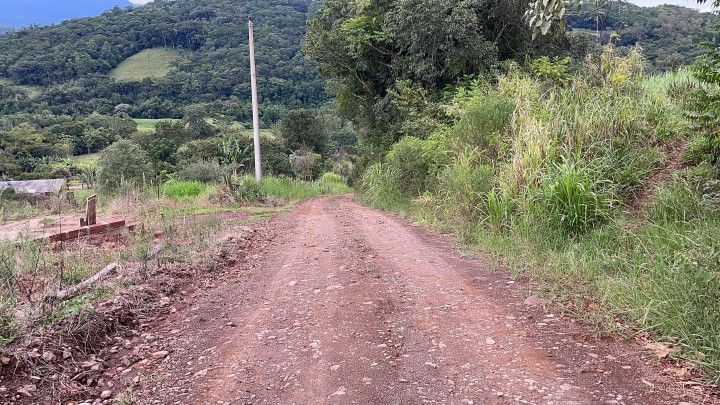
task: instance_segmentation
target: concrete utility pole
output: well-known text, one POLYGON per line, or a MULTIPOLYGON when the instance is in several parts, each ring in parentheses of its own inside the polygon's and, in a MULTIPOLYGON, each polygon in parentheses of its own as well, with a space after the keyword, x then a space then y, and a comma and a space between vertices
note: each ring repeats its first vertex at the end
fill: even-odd
POLYGON ((248 19, 249 39, 250 65, 251 71, 251 92, 252 96, 253 130, 254 148, 255 170, 255 175, 257 183, 262 182, 261 153, 261 149, 259 131, 259 114, 257 88, 257 84, 255 60, 254 43, 253 22, 251 18, 248 19))

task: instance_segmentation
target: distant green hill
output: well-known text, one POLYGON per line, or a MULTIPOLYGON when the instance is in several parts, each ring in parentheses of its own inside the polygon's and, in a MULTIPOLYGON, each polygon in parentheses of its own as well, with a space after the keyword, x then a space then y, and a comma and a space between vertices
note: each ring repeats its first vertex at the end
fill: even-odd
POLYGON ((578 12, 571 13, 568 17, 568 27, 580 31, 591 32, 595 35, 598 21, 603 44, 611 41, 621 49, 640 45, 643 49, 643 53, 653 67, 659 70, 669 70, 692 62, 694 58, 703 53, 700 43, 712 40, 716 31, 714 27, 719 21, 716 15, 709 13, 703 13, 684 7, 669 5, 663 5, 655 7, 642 7, 623 1, 612 1, 597 12, 594 5, 589 3, 578 12))
POLYGON ((176 49, 164 48, 153 48, 144 50, 126 59, 110 72, 110 76, 119 81, 129 82, 140 81, 147 78, 157 80, 165 78, 175 66, 176 64, 184 59, 184 53, 176 49))
MULTIPOLYGON (((310 11, 308 0, 177 0, 152 2, 142 7, 112 10, 97 17, 70 20, 58 25, 20 30, 0 37, 0 77, 9 78, 18 85, 42 86, 45 90, 29 104, 14 98, 12 112, 24 106, 34 112, 47 110, 57 114, 88 114, 94 111, 110 114, 119 104, 133 116, 148 118, 180 117, 185 107, 192 104, 207 104, 207 108, 242 121, 250 120, 250 81, 248 51, 247 16, 254 16, 256 31, 256 54, 263 120, 267 123, 273 122, 288 108, 317 105, 326 101, 325 82, 317 73, 315 65, 300 52, 310 11)), ((9 111, 3 104, 0 97, 0 110, 9 111)))

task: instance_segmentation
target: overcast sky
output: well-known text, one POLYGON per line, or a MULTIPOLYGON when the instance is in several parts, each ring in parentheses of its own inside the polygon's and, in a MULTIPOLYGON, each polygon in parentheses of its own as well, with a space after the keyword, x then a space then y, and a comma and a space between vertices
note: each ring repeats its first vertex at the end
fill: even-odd
POLYGON ((712 7, 706 4, 712 2, 712 0, 710 0, 703 5, 698 5, 695 0, 630 0, 630 2, 643 6, 653 6, 661 4, 673 4, 692 8, 701 9, 705 11, 709 11, 712 10, 712 7))

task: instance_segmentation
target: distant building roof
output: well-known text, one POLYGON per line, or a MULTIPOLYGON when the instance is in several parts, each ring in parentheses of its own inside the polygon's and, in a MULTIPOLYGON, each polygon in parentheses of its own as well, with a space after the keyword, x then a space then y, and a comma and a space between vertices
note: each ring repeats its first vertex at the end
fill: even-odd
POLYGON ((12 188, 17 192, 21 192, 31 194, 40 194, 59 193, 66 185, 66 179, 45 179, 43 180, 13 181, 0 182, 0 191, 1 191, 7 188, 12 188))

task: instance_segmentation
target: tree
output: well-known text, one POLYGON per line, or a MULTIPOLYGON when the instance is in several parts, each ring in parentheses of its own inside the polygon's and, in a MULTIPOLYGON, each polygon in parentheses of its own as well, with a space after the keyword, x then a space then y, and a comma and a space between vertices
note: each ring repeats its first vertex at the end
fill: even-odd
POLYGON ((469 76, 486 74, 499 60, 508 59, 522 60, 537 53, 560 56, 572 51, 571 43, 560 30, 535 42, 530 41, 531 31, 523 17, 527 3, 523 0, 464 0, 453 2, 441 0, 407 0, 370 2, 359 7, 353 0, 327 0, 310 23, 305 44, 305 52, 318 63, 320 72, 328 79, 328 87, 335 94, 339 113, 352 121, 358 131, 360 151, 370 160, 380 159, 395 141, 406 135, 416 135, 407 132, 405 123, 411 119, 402 108, 398 95, 403 96, 399 88, 418 89, 417 94, 428 94, 424 104, 429 106, 442 97, 443 90, 461 82, 469 76))
POLYGON ((286 141, 289 148, 293 150, 304 149, 320 153, 325 151, 326 141, 327 135, 322 121, 313 111, 306 109, 297 109, 289 112, 280 122, 278 128, 280 134, 286 141))
POLYGON ((138 145, 129 140, 120 140, 107 147, 102 153, 98 163, 98 180, 100 186, 112 190, 116 189, 123 183, 135 185, 140 185, 151 172, 148 156, 138 145))
MULTIPOLYGON (((583 0, 533 0, 530 4, 525 14, 529 25, 533 31, 533 38, 539 34, 544 35, 548 33, 553 25, 557 25, 557 23, 564 23, 568 15, 571 8, 578 9, 583 5, 583 0)), ((711 0, 710 2, 716 7, 720 6, 720 0, 711 0)), ((696 0, 698 4, 704 4, 709 0, 696 0)), ((598 0, 595 3, 597 8, 598 0)))

